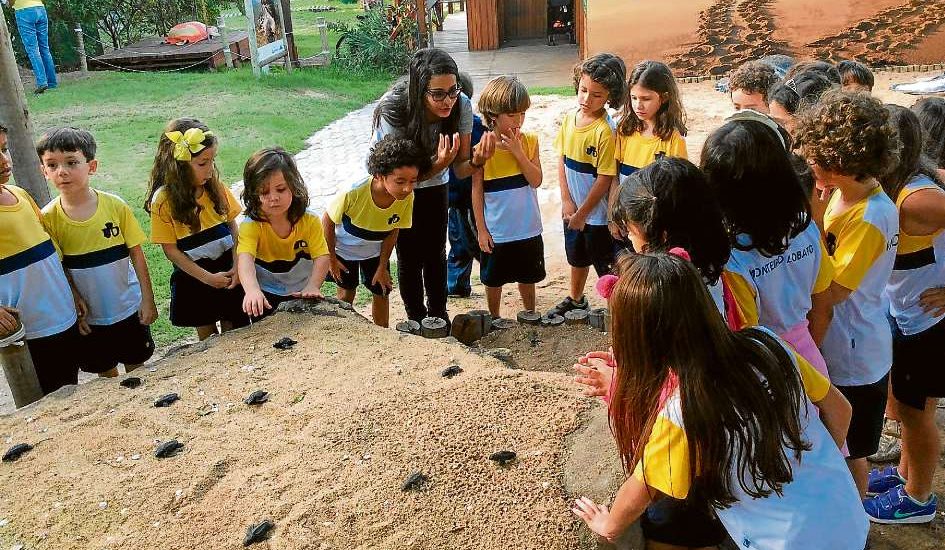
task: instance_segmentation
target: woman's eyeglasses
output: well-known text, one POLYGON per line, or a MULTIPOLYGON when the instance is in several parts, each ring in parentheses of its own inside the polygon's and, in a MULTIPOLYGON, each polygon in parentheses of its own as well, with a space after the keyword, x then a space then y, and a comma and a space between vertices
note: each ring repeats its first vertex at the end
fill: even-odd
POLYGON ((458 86, 454 86, 448 90, 435 89, 431 90, 427 90, 426 94, 430 96, 433 101, 438 102, 443 102, 448 97, 451 99, 456 99, 462 92, 462 88, 458 86))

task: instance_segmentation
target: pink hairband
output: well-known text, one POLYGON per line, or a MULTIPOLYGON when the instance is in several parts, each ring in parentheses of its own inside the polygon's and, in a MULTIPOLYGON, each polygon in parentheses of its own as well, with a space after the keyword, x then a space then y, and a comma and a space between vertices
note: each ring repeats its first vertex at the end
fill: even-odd
MULTIPOLYGON (((619 279, 616 275, 608 274, 599 278, 595 286, 595 288, 599 296, 605 299, 609 299, 610 298, 619 279)), ((691 256, 683 247, 673 247, 667 253, 674 255, 691 262, 691 256)))

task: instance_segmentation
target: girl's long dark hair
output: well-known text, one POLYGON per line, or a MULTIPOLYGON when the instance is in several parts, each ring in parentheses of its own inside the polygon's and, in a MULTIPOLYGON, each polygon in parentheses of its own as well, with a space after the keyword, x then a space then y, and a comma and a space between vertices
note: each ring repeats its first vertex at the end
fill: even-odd
POLYGON ((741 250, 757 250, 768 257, 784 253, 792 239, 805 230, 811 222, 810 203, 795 172, 788 152, 773 130, 760 122, 746 119, 730 121, 710 135, 704 145, 701 156, 702 168, 718 198, 725 218, 733 248, 741 250), (748 236, 749 242, 740 241, 738 237, 743 234, 748 236))
POLYGON ((799 372, 791 357, 772 336, 753 328, 734 333, 729 330, 710 297, 699 273, 691 263, 670 254, 623 255, 618 261, 619 279, 609 300, 613 319, 613 343, 617 369, 609 419, 626 472, 632 472, 643 459, 646 444, 660 411, 660 395, 671 372, 676 375, 684 427, 689 446, 689 464, 692 482, 691 489, 713 507, 726 507, 736 502, 736 482, 749 497, 762 498, 781 491, 793 479, 792 460, 800 460, 801 452, 811 448, 804 439, 801 419, 804 391, 799 372))
MULTIPOLYGON (((150 175, 148 195, 144 205, 145 212, 151 213, 151 203, 159 188, 164 187, 172 219, 189 227, 193 233, 200 229, 200 208, 195 197, 194 176, 190 161, 179 161, 174 158, 174 143, 164 134, 174 131, 185 132, 192 128, 198 128, 205 132, 209 131, 208 127, 199 120, 190 118, 179 118, 169 122, 160 135, 158 147, 150 175)), ((219 172, 214 165, 210 179, 204 186, 204 190, 208 195, 217 213, 225 216, 228 210, 228 202, 225 196, 226 192, 219 177, 219 172)), ((206 149, 215 146, 218 142, 215 135, 209 135, 202 143, 206 149)))
MULTIPOLYGON (((380 126, 382 119, 402 132, 402 136, 415 142, 432 156, 436 151, 436 144, 432 142, 430 134, 427 129, 425 97, 432 77, 442 75, 455 75, 459 86, 459 70, 453 58, 446 51, 436 48, 426 48, 416 52, 410 61, 408 75, 394 84, 376 108, 373 117, 373 126, 375 130, 380 126)), ((440 133, 450 135, 458 132, 461 110, 458 105, 462 98, 458 98, 449 117, 441 120, 440 133)))
POLYGON ((940 169, 945 169, 945 98, 939 97, 927 97, 916 102, 912 110, 918 117, 924 133, 924 140, 923 150, 926 156, 940 169))
POLYGON ((261 209, 260 192, 267 181, 275 172, 281 172, 292 195, 292 201, 287 213, 288 221, 293 227, 303 217, 309 202, 309 198, 306 186, 291 155, 281 147, 272 147, 257 151, 247 161, 244 167, 243 176, 244 186, 241 197, 245 207, 245 215, 256 221, 267 221, 261 209))
POLYGON ((641 230, 647 242, 644 252, 666 251, 674 247, 682 247, 690 253, 693 262, 708 284, 716 284, 730 255, 729 239, 724 225, 722 213, 705 177, 697 167, 687 160, 675 158, 663 158, 634 173, 620 188, 613 212, 614 221, 623 227, 632 222, 641 230))
MULTIPOLYGON (((632 92, 632 87, 638 85, 655 92, 659 94, 662 102, 660 109, 656 115, 654 134, 663 140, 668 140, 676 130, 683 136, 687 136, 686 116, 676 81, 670 67, 662 62, 654 61, 643 61, 635 67, 628 80, 627 86, 628 94, 632 92)), ((644 129, 644 123, 636 114, 632 106, 632 101, 628 100, 625 104, 618 130, 622 135, 627 136, 644 129)))

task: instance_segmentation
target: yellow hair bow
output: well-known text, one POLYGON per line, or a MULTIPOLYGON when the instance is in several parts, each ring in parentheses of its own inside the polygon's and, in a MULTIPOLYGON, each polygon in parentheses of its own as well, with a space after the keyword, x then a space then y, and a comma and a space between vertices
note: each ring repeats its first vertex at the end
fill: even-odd
POLYGON ((207 147, 203 143, 207 137, 214 134, 210 131, 205 132, 198 128, 190 128, 184 132, 176 131, 166 132, 165 135, 169 140, 175 144, 174 151, 174 158, 179 161, 191 161, 193 156, 207 147))

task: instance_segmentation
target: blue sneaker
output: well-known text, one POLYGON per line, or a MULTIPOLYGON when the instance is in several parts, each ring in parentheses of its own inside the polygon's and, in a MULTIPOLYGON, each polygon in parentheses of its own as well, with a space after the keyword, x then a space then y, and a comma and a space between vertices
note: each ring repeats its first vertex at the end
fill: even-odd
POLYGON ((933 494, 926 503, 921 503, 906 494, 904 486, 900 485, 878 496, 866 499, 863 503, 866 512, 871 522, 882 524, 915 524, 931 522, 935 518, 937 505, 937 497, 933 494))
POLYGON ((868 475, 868 487, 866 492, 868 496, 875 496, 880 495, 894 488, 905 484, 905 480, 899 475, 897 466, 888 466, 882 469, 872 469, 868 475))

